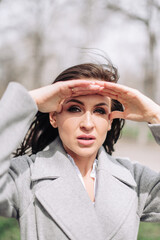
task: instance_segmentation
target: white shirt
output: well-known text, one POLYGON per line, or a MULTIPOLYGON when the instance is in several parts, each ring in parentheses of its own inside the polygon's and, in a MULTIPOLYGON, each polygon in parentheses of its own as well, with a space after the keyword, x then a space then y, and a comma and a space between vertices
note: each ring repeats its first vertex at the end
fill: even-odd
MULTIPOLYGON (((97 173, 98 161, 99 160, 95 159, 93 164, 91 174, 90 172, 90 177, 94 179, 94 198, 96 194, 96 188, 97 186, 96 181, 97 183, 96 177, 97 173)), ((73 158, 68 154, 67 154, 69 159, 74 167, 78 176, 80 179, 85 189, 86 189, 83 178, 79 169, 75 163, 73 158)))

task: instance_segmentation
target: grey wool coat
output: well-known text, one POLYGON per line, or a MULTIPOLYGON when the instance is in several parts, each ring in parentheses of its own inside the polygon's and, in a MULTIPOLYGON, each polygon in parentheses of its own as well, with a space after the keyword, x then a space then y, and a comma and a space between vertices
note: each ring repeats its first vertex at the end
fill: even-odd
MULTIPOLYGON (((136 240, 140 221, 160 221, 160 174, 157 173, 137 163, 132 163, 126 159, 116 159, 107 154, 103 148, 100 149, 98 155, 97 184, 98 186, 94 206, 89 197, 66 154, 62 146, 60 139, 57 138, 54 142, 50 144, 48 149, 30 157, 26 156, 20 157, 10 160, 10 155, 20 143, 27 131, 37 111, 37 107, 25 89, 20 85, 16 83, 11 83, 0 101, 0 203, 0 215, 8 217, 13 217, 18 219, 20 226, 21 240, 65 240, 69 239, 74 240, 136 240)), ((150 125, 151 130, 157 142, 160 143, 160 125, 150 125)))

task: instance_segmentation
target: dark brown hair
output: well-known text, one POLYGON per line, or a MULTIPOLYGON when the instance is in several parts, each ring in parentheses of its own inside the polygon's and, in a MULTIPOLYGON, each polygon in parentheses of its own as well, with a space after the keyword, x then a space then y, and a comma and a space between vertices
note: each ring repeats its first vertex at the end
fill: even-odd
MULTIPOLYGON (((52 127, 49 121, 49 113, 42 113, 38 111, 33 122, 32 123, 21 145, 22 146, 16 150, 15 156, 26 154, 34 154, 42 150, 55 139, 58 135, 58 129, 52 127)), ((94 79, 104 81, 117 83, 118 79, 118 74, 117 70, 111 63, 107 64, 102 64, 86 63, 71 67, 62 72, 55 80, 53 84, 59 81, 64 81, 78 79, 94 79)), ((103 145, 108 153, 111 154, 114 150, 114 145, 117 141, 120 135, 121 130, 124 125, 124 119, 114 119, 112 123, 111 129, 108 133, 103 145)), ((112 100, 111 111, 117 110, 119 111, 123 111, 123 107, 121 103, 115 100, 112 100)))

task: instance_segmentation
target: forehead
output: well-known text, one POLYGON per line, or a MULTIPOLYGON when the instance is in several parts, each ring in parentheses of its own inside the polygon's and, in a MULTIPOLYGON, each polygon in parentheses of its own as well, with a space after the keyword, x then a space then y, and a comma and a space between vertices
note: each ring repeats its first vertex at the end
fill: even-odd
POLYGON ((88 105, 86 104, 95 105, 99 103, 106 103, 108 105, 110 104, 111 100, 109 97, 96 94, 92 94, 90 95, 83 95, 75 97, 73 97, 66 99, 67 100, 63 103, 66 103, 72 99, 75 99, 81 101, 83 104, 88 105))

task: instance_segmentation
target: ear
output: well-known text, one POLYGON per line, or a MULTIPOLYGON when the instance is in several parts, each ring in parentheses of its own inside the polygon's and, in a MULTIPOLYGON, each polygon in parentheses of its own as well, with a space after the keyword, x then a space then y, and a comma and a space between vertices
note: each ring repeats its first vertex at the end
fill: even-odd
POLYGON ((55 128, 59 127, 57 125, 57 121, 56 112, 50 112, 49 115, 50 124, 55 128))

